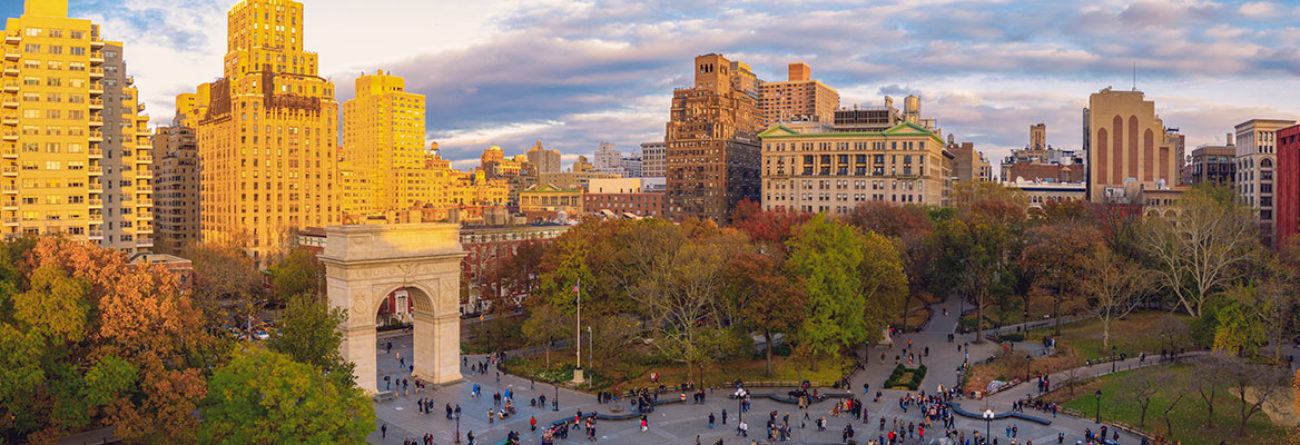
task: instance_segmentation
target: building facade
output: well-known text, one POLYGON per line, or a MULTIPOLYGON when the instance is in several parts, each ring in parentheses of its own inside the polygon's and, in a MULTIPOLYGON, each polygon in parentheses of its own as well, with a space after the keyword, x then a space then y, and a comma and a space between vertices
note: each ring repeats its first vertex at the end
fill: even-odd
POLYGON ((87 20, 69 18, 67 0, 27 0, 22 17, 8 19, 5 26, 3 108, 0 112, 3 198, 3 232, 6 237, 55 233, 132 253, 147 251, 153 246, 153 195, 152 148, 146 115, 131 77, 126 74, 122 43, 102 40, 99 26, 87 20))
POLYGON ((342 157, 352 171, 367 186, 354 188, 355 199, 340 200, 341 211, 346 215, 370 215, 396 209, 405 209, 415 205, 413 201, 400 199, 413 184, 403 184, 404 170, 424 168, 425 96, 406 92, 404 79, 381 71, 373 75, 361 75, 355 82, 355 97, 342 105, 342 157))
POLYGON ((667 145, 663 142, 647 142, 641 144, 641 163, 642 177, 665 177, 665 162, 667 145))
POLYGON ((1030 126, 1030 140, 1028 148, 1034 150, 1043 150, 1048 148, 1046 141, 1046 123, 1039 123, 1030 126))
POLYGON ((536 174, 549 173, 561 172, 562 154, 557 150, 550 150, 544 149, 540 140, 533 147, 527 151, 526 156, 529 163, 533 165, 536 174))
POLYGON ((1235 183, 1235 162, 1236 148, 1232 141, 1230 132, 1227 146, 1203 146, 1192 150, 1189 162, 1185 167, 1184 185, 1197 185, 1203 183, 1213 183, 1231 186, 1235 183))
POLYGON ((745 64, 728 60, 719 54, 707 54, 695 58, 693 88, 675 90, 666 131, 667 148, 665 166, 667 180, 668 216, 678 219, 699 218, 725 223, 736 203, 743 199, 758 200, 761 187, 758 132, 762 131, 758 105, 758 79, 745 64))
POLYGON ((519 192, 519 210, 527 219, 529 223, 574 220, 580 220, 585 214, 583 204, 583 189, 564 189, 548 184, 529 188, 519 192))
POLYGON ((834 114, 839 105, 839 95, 837 91, 819 81, 811 79, 811 68, 806 63, 790 63, 788 67, 787 82, 763 82, 759 88, 759 108, 762 114, 763 126, 767 127, 780 122, 803 120, 829 123, 834 121, 834 114))
POLYGON ((318 75, 317 55, 304 50, 303 4, 292 0, 243 0, 228 11, 228 35, 223 77, 210 84, 210 100, 204 117, 200 120, 198 133, 201 164, 201 230, 204 241, 241 245, 260 262, 284 244, 286 235, 296 230, 337 224, 341 217, 334 187, 338 178, 338 110, 333 83, 318 75))
POLYGON ((595 170, 603 174, 624 176, 626 174, 622 164, 623 156, 616 148, 615 143, 605 142, 601 142, 598 149, 593 155, 595 170))
POLYGON ((1270 246, 1274 238, 1276 221, 1274 203, 1275 164, 1277 147, 1276 131, 1296 124, 1294 120, 1266 119, 1253 119, 1236 125, 1235 185, 1238 196, 1251 207, 1259 221, 1261 241, 1270 246))
MULTIPOLYGON (((517 254, 520 247, 529 243, 540 243, 548 247, 558 237, 568 230, 569 226, 557 225, 533 225, 529 226, 514 226, 461 228, 460 233, 460 242, 467 255, 461 260, 461 279, 468 287, 469 293, 461 297, 461 315, 478 313, 490 309, 487 305, 489 300, 482 298, 483 287, 482 282, 484 273, 509 261, 517 254)), ((501 296, 512 298, 515 304, 519 303, 528 295, 517 290, 513 293, 501 296)))
POLYGON ((632 216, 637 217, 663 217, 664 201, 663 189, 655 186, 661 182, 639 178, 621 178, 619 179, 592 179, 583 196, 584 211, 589 214, 610 217, 632 216))
POLYGON ((200 240, 199 163, 196 128, 184 124, 175 118, 171 126, 156 128, 153 140, 155 156, 155 226, 157 238, 155 251, 163 253, 176 253, 186 245, 200 240))
POLYGON ((1300 231, 1300 124, 1276 131, 1276 142, 1275 220, 1276 246, 1283 247, 1300 231))
POLYGON ((938 132, 910 123, 905 123, 881 132, 842 132, 820 123, 802 123, 796 126, 778 125, 762 133, 762 174, 763 179, 762 208, 767 209, 784 208, 797 211, 846 214, 855 207, 869 201, 909 204, 948 206, 952 174, 951 170, 952 158, 938 132))
POLYGON ((1084 110, 1084 143, 1087 154, 1089 201, 1094 202, 1105 202, 1107 197, 1123 193, 1128 182, 1135 182, 1142 189, 1163 189, 1175 186, 1178 182, 1183 156, 1183 139, 1176 129, 1165 128, 1163 120, 1156 116, 1154 102, 1145 99, 1141 91, 1118 91, 1107 88, 1090 96, 1089 107, 1084 110))

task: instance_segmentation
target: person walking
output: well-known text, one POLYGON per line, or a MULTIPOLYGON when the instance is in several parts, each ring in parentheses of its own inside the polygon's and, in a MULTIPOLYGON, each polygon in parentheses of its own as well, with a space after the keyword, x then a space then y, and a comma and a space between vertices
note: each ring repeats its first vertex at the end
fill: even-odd
POLYGON ((384 423, 381 426, 381 438, 386 438, 387 425, 388 424, 384 423))
POLYGON ((640 424, 640 431, 643 433, 647 432, 648 428, 648 419, 646 415, 642 415, 641 417, 640 424))
POLYGON ((714 429, 715 421, 715 417, 713 413, 708 414, 708 428, 710 429, 714 429))

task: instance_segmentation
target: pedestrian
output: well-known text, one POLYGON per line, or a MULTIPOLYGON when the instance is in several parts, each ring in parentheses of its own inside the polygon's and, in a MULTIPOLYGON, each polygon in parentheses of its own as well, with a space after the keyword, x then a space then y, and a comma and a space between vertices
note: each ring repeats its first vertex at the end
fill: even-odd
POLYGON ((647 431, 648 429, 648 419, 646 415, 642 415, 640 422, 640 431, 643 433, 647 431))
POLYGON ((726 425, 727 423, 727 416, 728 418, 727 412, 724 408, 721 412, 721 424, 726 425))
POLYGON ((715 417, 713 413, 710 413, 708 417, 708 427, 709 429, 713 429, 715 424, 715 417))
POLYGON ((530 416, 530 431, 535 431, 536 429, 536 421, 535 416, 530 416))
POLYGON ((392 347, 392 342, 390 341, 388 341, 386 345, 386 353, 391 353, 392 347))
POLYGON ((474 441, 475 437, 473 432, 471 431, 467 432, 468 445, 474 445, 474 441))
POLYGON ((381 425, 381 438, 386 438, 386 434, 387 428, 386 422, 381 425))

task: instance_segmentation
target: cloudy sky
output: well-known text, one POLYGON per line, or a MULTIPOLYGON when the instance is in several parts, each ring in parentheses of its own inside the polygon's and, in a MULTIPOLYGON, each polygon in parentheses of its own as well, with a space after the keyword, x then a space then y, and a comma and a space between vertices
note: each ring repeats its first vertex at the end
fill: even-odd
MULTIPOLYGON (((798 0, 682 1, 478 0, 306 0, 306 48, 320 54, 321 74, 337 83, 340 102, 351 97, 354 77, 381 68, 408 78, 408 90, 428 96, 427 138, 441 143, 446 156, 470 167, 485 146, 500 145, 509 153, 521 152, 538 140, 571 156, 594 151, 599 141, 612 141, 625 152, 643 141, 662 140, 673 88, 690 86, 693 56, 715 51, 750 64, 763 80, 784 80, 786 63, 800 61, 812 64, 814 77, 840 90, 842 106, 879 103, 884 95, 920 94, 923 115, 936 118, 944 132, 975 143, 995 160, 1027 142, 1029 125, 1046 121, 1053 146, 1074 148, 1079 146, 1082 110, 1089 94, 1107 86, 1131 88, 1136 63, 1137 87, 1153 99, 1167 126, 1181 128, 1191 146, 1220 142, 1233 125, 1251 117, 1300 119, 1300 7, 1289 1, 1167 0, 1122 1, 914 0, 830 1, 798 0)), ((238 0, 71 0, 72 15, 102 23, 106 38, 126 42, 126 58, 156 123, 170 121, 173 96, 219 76, 225 44, 225 11, 238 0)), ((0 11, 11 17, 20 13, 20 0, 2 0, 0 11)))

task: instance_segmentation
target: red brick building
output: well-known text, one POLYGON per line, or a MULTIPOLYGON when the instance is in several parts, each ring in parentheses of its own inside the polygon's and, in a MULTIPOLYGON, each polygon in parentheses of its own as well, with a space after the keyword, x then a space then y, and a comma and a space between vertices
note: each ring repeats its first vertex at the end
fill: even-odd
POLYGON ((587 194, 583 196, 584 200, 584 208, 590 213, 598 216, 606 211, 618 216, 628 213, 641 217, 654 217, 659 218, 663 217, 664 207, 664 192, 637 192, 630 193, 587 194))
MULTIPOLYGON (((480 296, 481 291, 480 278, 485 271, 512 258, 520 245, 529 242, 541 242, 548 245, 556 238, 568 230, 569 226, 557 225, 535 226, 464 228, 460 230, 460 241, 467 254, 462 261, 461 282, 467 286, 468 294, 461 297, 461 314, 476 313, 486 309, 480 296)), ((527 295, 518 293, 506 296, 521 299, 527 295)))
POLYGON ((1275 209, 1277 241, 1275 246, 1284 246, 1287 241, 1297 233, 1300 222, 1300 124, 1280 130, 1276 133, 1276 142, 1275 197, 1275 209))

